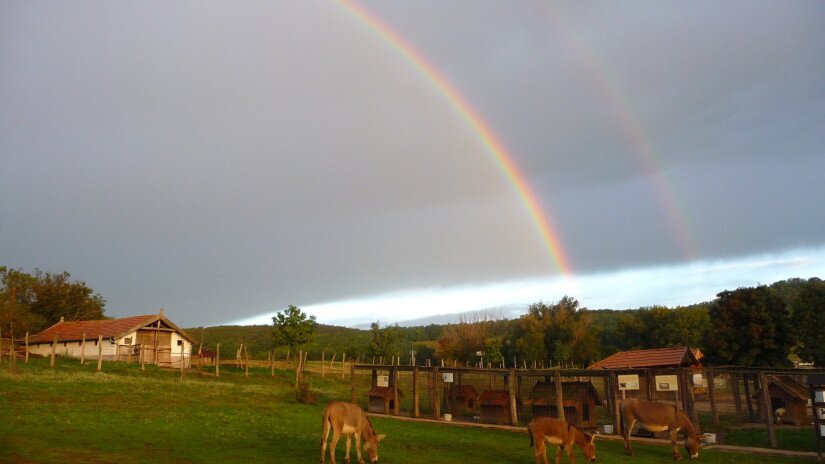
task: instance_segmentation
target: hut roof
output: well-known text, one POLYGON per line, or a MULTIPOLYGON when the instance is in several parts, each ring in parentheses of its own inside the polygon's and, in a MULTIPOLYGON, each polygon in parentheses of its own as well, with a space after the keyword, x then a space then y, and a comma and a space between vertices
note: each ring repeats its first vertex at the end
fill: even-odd
MULTIPOLYGON (((373 397, 388 398, 392 398, 394 395, 393 387, 387 387, 373 386, 366 394, 366 396, 373 397)), ((403 396, 401 391, 399 388, 398 393, 399 397, 403 396)))
POLYGON ((509 391, 505 390, 485 390, 481 395, 478 401, 480 405, 504 406, 509 404, 509 391))
POLYGON ((457 398, 468 398, 472 397, 474 398, 478 397, 477 390, 471 385, 454 385, 453 390, 457 398))
MULTIPOLYGON (((562 389, 562 395, 565 400, 579 399, 584 400, 588 393, 592 394, 597 405, 603 404, 599 394, 591 382, 579 381, 574 381, 564 382, 561 383, 562 389)), ((530 403, 534 405, 555 405, 557 401, 555 384, 552 382, 537 382, 530 394, 530 403)))
POLYGON ((113 338, 119 338, 137 330, 155 323, 160 320, 163 325, 174 330, 193 344, 195 340, 160 313, 152 315, 143 315, 124 318, 112 319, 77 321, 62 321, 31 337, 30 343, 52 342, 57 337, 57 342, 81 341, 84 334, 87 340, 96 339, 100 336, 106 339, 113 338))
MULTIPOLYGON (((770 375, 767 379, 769 383, 774 385, 787 393, 791 396, 796 398, 802 401, 806 401, 810 399, 810 393, 806 387, 792 378, 787 376, 770 375)), ((755 393, 752 398, 758 398, 759 393, 755 393)))
POLYGON ((591 365, 588 369, 607 369, 669 367, 680 367, 699 366, 700 364, 692 350, 685 346, 678 347, 625 351, 615 353, 608 357, 591 365))

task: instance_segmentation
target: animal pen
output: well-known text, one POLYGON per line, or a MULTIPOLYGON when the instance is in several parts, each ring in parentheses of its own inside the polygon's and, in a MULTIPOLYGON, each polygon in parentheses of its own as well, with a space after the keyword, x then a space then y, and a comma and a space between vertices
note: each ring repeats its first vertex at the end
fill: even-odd
MULTIPOLYGON (((350 366, 351 386, 351 401, 374 412, 417 418, 491 424, 522 425, 539 416, 560 417, 585 430, 603 433, 619 433, 618 403, 624 398, 641 398, 674 405, 685 411, 698 428, 700 414, 707 419, 703 423, 718 424, 721 415, 740 423, 761 423, 767 427, 772 446, 777 447, 774 427, 777 422, 810 424, 812 417, 811 407, 800 408, 775 386, 789 384, 807 385, 807 376, 825 373, 821 370, 799 369, 754 369, 733 367, 640 369, 531 369, 387 365, 379 364, 354 364, 350 366), (374 392, 383 392, 381 403, 374 403, 374 392), (781 407, 792 417, 775 417, 781 407)), ((640 429, 634 434, 651 436, 650 432, 640 429)))

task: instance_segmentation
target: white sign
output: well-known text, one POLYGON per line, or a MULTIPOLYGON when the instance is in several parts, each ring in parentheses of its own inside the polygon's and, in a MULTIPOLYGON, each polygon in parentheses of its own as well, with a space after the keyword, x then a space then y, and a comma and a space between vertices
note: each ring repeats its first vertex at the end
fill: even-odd
POLYGON ((476 354, 478 356, 482 356, 483 352, 481 351, 477 351, 476 354))
POLYGON ((821 437, 825 438, 825 425, 820 425, 820 437, 821 437))
POLYGON ((662 375, 660 376, 655 376, 656 390, 659 391, 678 391, 678 380, 676 375, 662 375))
POLYGON ((817 403, 821 403, 825 402, 825 390, 816 390, 815 393, 815 400, 817 403))
POLYGON ((639 375, 618 375, 618 380, 619 390, 639 390, 639 375))
POLYGON ((452 383, 453 381, 453 373, 443 373, 443 382, 448 383, 452 383))
POLYGON ((387 375, 381 375, 377 376, 377 386, 380 387, 388 387, 389 385, 389 376, 387 375))
POLYGON ((700 372, 699 374, 693 374, 693 382, 694 386, 707 386, 707 383, 704 381, 703 376, 700 372))
POLYGON ((714 378, 714 387, 719 389, 723 389, 727 387, 727 382, 725 378, 714 378))

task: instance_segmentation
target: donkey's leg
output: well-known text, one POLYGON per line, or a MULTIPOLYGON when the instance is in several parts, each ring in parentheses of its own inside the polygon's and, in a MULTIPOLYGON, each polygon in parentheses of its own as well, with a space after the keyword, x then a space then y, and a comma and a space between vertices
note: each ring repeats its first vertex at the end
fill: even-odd
POLYGON ((557 450, 555 458, 555 464, 559 464, 560 462, 561 457, 563 453, 563 445, 559 444, 557 447, 557 450))
POLYGON ((364 462, 362 458, 361 449, 361 437, 360 433, 355 433, 355 446, 359 464, 364 464, 364 462))
POLYGON ((676 460, 681 460, 682 456, 678 449, 676 441, 678 432, 678 429, 674 428, 670 428, 669 430, 671 441, 673 453, 673 458, 676 460))
POLYGON ((542 464, 542 460, 545 464, 549 464, 546 454, 546 446, 544 441, 544 437, 537 437, 533 436, 535 449, 534 450, 536 460, 536 464, 542 464))
POLYGON ((630 442, 630 434, 634 425, 635 425, 636 419, 630 419, 628 420, 624 420, 624 426, 622 430, 622 436, 624 443, 625 450, 627 455, 632 456, 633 452, 630 442))
MULTIPOLYGON (((571 464, 575 464, 576 460, 575 459, 573 443, 568 444, 570 445, 565 446, 565 449, 567 453, 569 460, 571 464)), ((560 449, 561 451, 561 446, 560 449)))
POLYGON ((338 442, 340 438, 340 431, 333 429, 332 439, 330 443, 330 458, 331 464, 336 464, 335 455, 335 450, 338 442))
POLYGON ((346 464, 350 464, 350 455, 351 439, 351 435, 347 434, 349 435, 346 435, 346 449, 345 460, 346 464))

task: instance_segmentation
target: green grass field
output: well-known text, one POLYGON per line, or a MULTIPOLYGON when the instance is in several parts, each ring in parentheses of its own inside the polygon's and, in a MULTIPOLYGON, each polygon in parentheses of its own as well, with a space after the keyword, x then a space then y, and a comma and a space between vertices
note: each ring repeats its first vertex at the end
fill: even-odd
MULTIPOLYGON (((55 369, 49 369, 47 359, 34 359, 27 365, 18 362, 18 373, 9 373, 7 361, 0 366, 0 462, 25 463, 269 463, 317 462, 320 456, 321 410, 328 400, 349 398, 349 383, 336 376, 323 378, 310 374, 309 381, 319 398, 318 405, 303 405, 294 400, 294 371, 277 370, 274 380, 268 370, 251 370, 248 378, 236 369, 222 368, 222 377, 190 375, 181 383, 179 373, 148 366, 142 372, 138 364, 104 363, 104 372, 95 372, 95 365, 81 365, 75 360, 59 358, 55 369)), ((373 418, 374 426, 388 437, 380 446, 381 463, 534 463, 526 433, 408 422, 385 418, 373 418)), ((636 456, 627 458, 619 441, 597 440, 598 463, 673 463, 668 446, 636 444, 636 456)), ((813 462, 809 459, 777 458, 705 449, 698 462, 713 463, 782 463, 813 462)), ((343 439, 338 446, 339 462, 343 462, 343 439)), ((579 462, 585 461, 577 449, 579 462)))

